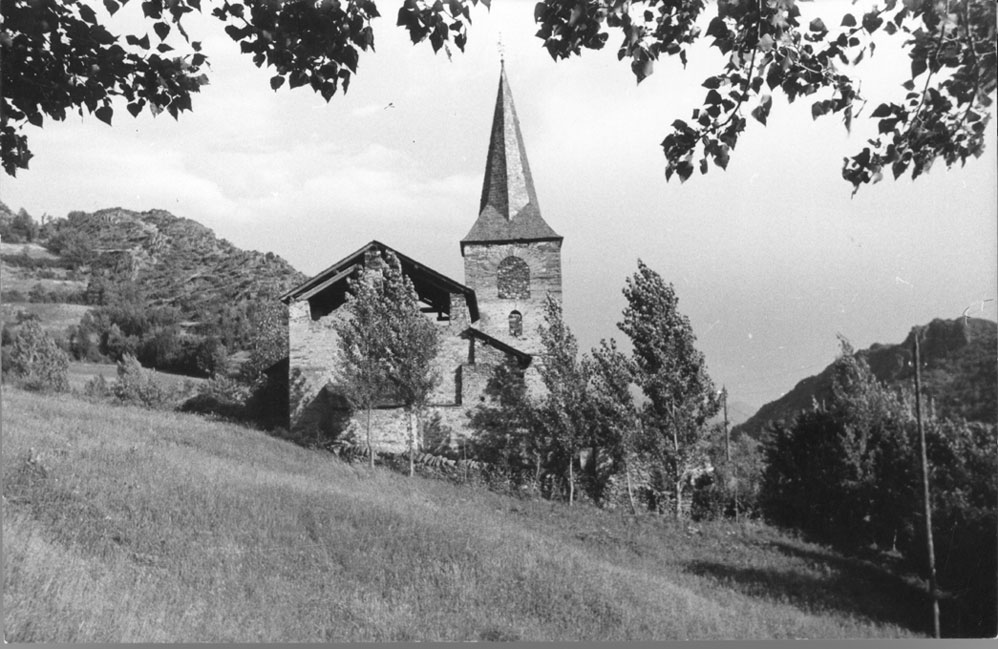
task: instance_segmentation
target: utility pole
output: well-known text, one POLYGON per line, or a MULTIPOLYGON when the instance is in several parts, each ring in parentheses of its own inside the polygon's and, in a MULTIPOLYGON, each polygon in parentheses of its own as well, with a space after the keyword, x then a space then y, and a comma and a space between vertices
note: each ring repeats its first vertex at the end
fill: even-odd
POLYGON ((930 594, 932 602, 933 624, 935 638, 940 638, 940 629, 939 610, 931 516, 930 490, 925 436, 922 422, 921 403, 920 353, 919 338, 921 331, 916 331, 914 338, 915 385, 915 396, 916 416, 920 447, 927 549, 929 570, 930 594))
POLYGON ((730 443, 728 423, 727 394, 726 387, 722 387, 721 396, 723 407, 725 443, 726 460, 729 465, 731 461, 730 448, 730 443))

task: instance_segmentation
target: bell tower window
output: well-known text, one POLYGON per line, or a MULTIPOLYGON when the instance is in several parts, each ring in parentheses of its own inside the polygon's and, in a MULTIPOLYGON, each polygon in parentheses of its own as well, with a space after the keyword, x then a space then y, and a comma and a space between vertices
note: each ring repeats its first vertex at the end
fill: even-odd
POLYGON ((515 310, 508 315, 509 329, 510 336, 517 337, 522 336, 522 315, 519 311, 515 310))
POLYGON ((530 297, 530 268, 524 260, 515 256, 509 256, 502 260, 497 267, 497 286, 499 298, 514 299, 525 299, 530 297))

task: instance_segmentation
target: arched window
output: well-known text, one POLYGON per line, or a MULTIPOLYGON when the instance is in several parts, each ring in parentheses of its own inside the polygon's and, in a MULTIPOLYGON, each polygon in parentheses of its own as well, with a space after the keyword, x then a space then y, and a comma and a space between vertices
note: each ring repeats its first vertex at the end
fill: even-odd
POLYGON ((530 297, 530 269, 526 262, 519 257, 511 256, 500 261, 497 270, 497 278, 498 298, 504 298, 521 299, 530 297))
POLYGON ((513 310, 508 316, 510 336, 519 337, 522 335, 522 315, 518 310, 513 310))

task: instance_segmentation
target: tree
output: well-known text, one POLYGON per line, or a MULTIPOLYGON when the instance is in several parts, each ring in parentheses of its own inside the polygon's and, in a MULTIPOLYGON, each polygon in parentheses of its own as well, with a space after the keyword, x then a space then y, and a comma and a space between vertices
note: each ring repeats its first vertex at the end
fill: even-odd
POLYGON ((639 260, 637 272, 627 280, 623 291, 627 301, 619 327, 632 341, 636 382, 648 399, 642 414, 642 448, 657 461, 661 477, 672 489, 676 518, 682 517, 684 487, 698 470, 703 468, 707 440, 704 434, 707 420, 717 412, 719 405, 714 385, 707 373, 703 354, 694 347, 695 339, 689 320, 678 312, 678 300, 671 284, 666 284, 660 275, 639 260))
POLYGON ((551 443, 549 451, 555 463, 563 467, 562 477, 567 487, 569 505, 573 504, 575 482, 574 465, 580 451, 590 440, 591 403, 588 397, 588 380, 584 365, 578 360, 578 346, 574 336, 562 317, 562 308, 559 301, 548 294, 544 307, 544 321, 539 328, 542 348, 539 371, 546 390, 537 409, 538 421, 549 437, 551 443))
POLYGON ((523 369, 512 360, 494 366, 485 388, 485 395, 489 398, 477 406, 470 415, 470 426, 475 432, 470 441, 472 456, 500 468, 504 476, 517 486, 532 482, 539 487, 545 443, 544 436, 537 424, 534 406, 528 395, 523 369))
POLYGON ((403 274, 398 260, 390 250, 385 257, 381 286, 386 318, 384 330, 386 334, 386 375, 402 402, 407 414, 409 454, 409 476, 414 474, 415 453, 418 447, 417 436, 422 429, 422 416, 434 389, 439 382, 439 376, 432 367, 439 348, 439 333, 436 326, 421 313, 418 296, 410 279, 403 274))
POLYGON ((34 390, 47 391, 68 391, 68 356, 42 328, 40 322, 34 318, 23 322, 12 342, 10 352, 5 358, 4 372, 19 379, 24 387, 34 390))
POLYGON ((639 428, 639 416, 630 389, 634 379, 635 369, 632 361, 617 349, 616 342, 603 340, 584 360, 585 374, 588 378, 589 398, 593 414, 589 469, 594 500, 601 502, 605 496, 606 485, 611 477, 624 473, 628 498, 632 513, 636 512, 630 469, 631 459, 635 450, 635 437, 639 428))
MULTIPOLYGON (((996 81, 996 0, 889 0, 858 17, 847 13, 839 26, 829 29, 820 18, 802 26, 797 0, 720 0, 709 5, 703 0, 541 0, 535 7, 537 35, 555 60, 605 47, 612 30, 622 37, 617 58, 627 59, 638 82, 649 76, 660 55, 677 56, 685 66, 692 44, 705 38, 726 57, 719 72, 704 79, 705 100, 688 121, 676 120, 662 143, 668 176, 687 180, 696 168, 706 174, 711 163, 724 169, 748 121, 744 112, 766 125, 774 92, 782 92, 790 102, 808 96, 813 117, 838 113, 848 129, 865 104, 854 78, 842 70, 875 53, 874 33, 903 35, 912 67, 904 98, 876 106, 869 115, 878 121, 880 136, 843 164, 843 177, 856 187, 880 180, 888 168, 895 178, 908 171, 916 178, 940 158, 949 166, 981 154, 996 81)), ((62 121, 69 110, 88 111, 109 125, 114 115, 113 99, 122 97, 130 114, 167 111, 174 117, 191 108, 191 97, 207 80, 203 73, 208 60, 182 24, 186 14, 202 11, 202 0, 146 0, 140 5, 153 34, 116 36, 103 26, 92 6, 82 0, 0 0, 4 21, 0 34, 3 65, 3 95, 0 151, 5 172, 13 175, 31 159, 24 126, 42 126, 45 116, 62 121)), ((373 19, 380 15, 374 0, 320 1, 221 0, 210 12, 257 66, 272 68, 271 88, 309 86, 328 102, 341 87, 345 92, 358 68, 360 52, 374 49, 373 19)), ((404 0, 395 19, 416 44, 427 40, 435 51, 466 47, 472 7, 490 0, 404 0)), ((112 15, 130 0, 103 0, 103 7, 112 15)))
POLYGON ((339 341, 339 378, 348 399, 355 409, 363 409, 366 414, 365 437, 370 467, 374 467, 374 454, 371 436, 371 413, 374 406, 384 393, 388 382, 385 360, 387 352, 384 346, 385 336, 383 332, 385 306, 377 270, 365 267, 355 279, 349 281, 350 288, 345 309, 349 317, 337 322, 335 326, 339 341))
POLYGON ((364 268, 356 279, 351 280, 346 309, 348 317, 336 323, 340 355, 340 378, 349 400, 356 407, 366 410, 366 443, 371 467, 374 457, 371 436, 371 413, 374 406, 388 396, 401 400, 406 412, 411 476, 414 471, 414 459, 419 418, 438 379, 431 366, 439 345, 437 328, 420 311, 417 295, 411 281, 403 274, 398 259, 389 251, 383 258, 378 252, 367 257, 364 268))
MULTIPOLYGON (((910 396, 896 395, 877 382, 866 362, 843 340, 842 351, 833 368, 833 395, 829 402, 797 415, 791 423, 775 425, 764 441, 765 463, 760 499, 768 519, 794 527, 850 550, 872 546, 900 553, 909 567, 925 573, 928 560, 919 444, 910 396)), ((998 606, 995 577, 998 541, 998 456, 995 452, 997 439, 994 425, 930 418, 925 423, 928 463, 932 470, 932 532, 940 586, 963 613, 945 617, 944 634, 994 636, 998 606)))

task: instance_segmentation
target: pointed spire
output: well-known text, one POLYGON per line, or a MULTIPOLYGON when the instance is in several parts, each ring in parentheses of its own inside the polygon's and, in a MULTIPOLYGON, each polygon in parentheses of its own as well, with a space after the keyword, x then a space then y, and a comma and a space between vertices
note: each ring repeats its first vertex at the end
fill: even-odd
POLYGON ((541 217, 518 120, 503 61, 501 70, 480 205, 480 214, 470 232, 462 241, 462 251, 466 243, 513 241, 562 240, 541 217))

